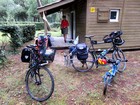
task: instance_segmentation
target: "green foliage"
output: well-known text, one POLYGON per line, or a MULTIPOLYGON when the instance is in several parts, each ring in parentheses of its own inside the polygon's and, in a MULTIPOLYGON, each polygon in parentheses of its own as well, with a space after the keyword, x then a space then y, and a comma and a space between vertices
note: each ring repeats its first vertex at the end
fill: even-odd
POLYGON ((22 30, 23 36, 23 42, 27 42, 34 39, 35 31, 35 25, 23 25, 25 26, 20 26, 22 30))
MULTIPOLYGON (((15 26, 0 26, 0 31, 2 31, 4 33, 9 33, 10 35, 10 44, 14 51, 17 49, 15 48, 19 48, 17 47, 21 46, 22 42, 20 35, 21 37, 21 31, 20 33, 19 27, 15 26), (16 39, 16 40, 15 41, 15 39, 16 39)), ((5 34, 3 35, 7 35, 9 34, 5 34)))
MULTIPOLYGON (((17 21, 41 21, 41 19, 38 13, 37 8, 37 1, 35 0, 0 0, 0 21, 14 22, 17 21)), ((55 14, 51 16, 50 14, 50 18, 48 19, 51 23, 53 20, 53 22, 58 20, 60 18, 57 18, 58 14, 55 14)), ((45 4, 51 3, 57 0, 40 0, 42 1, 42 5, 47 5, 45 4)))
POLYGON ((0 18, 0 20, 3 20, 8 22, 13 21, 15 21, 15 18, 14 17, 16 13, 21 11, 22 10, 24 9, 19 5, 15 4, 13 0, 1 0, 0 3, 0 14, 2 14, 2 18, 0 18))
POLYGON ((44 29, 44 23, 42 22, 35 22, 36 30, 40 30, 44 29))
POLYGON ((59 28, 60 26, 60 22, 54 22, 50 24, 51 28, 59 28))
POLYGON ((23 43, 33 39, 35 34, 35 26, 33 25, 2 25, 4 26, 0 26, 0 31, 4 33, 3 35, 7 36, 10 38, 10 45, 14 52, 16 52, 16 49, 22 45, 23 43), (7 33, 8 33, 10 34, 6 34, 7 33), (11 35, 9 36, 7 35, 11 35))

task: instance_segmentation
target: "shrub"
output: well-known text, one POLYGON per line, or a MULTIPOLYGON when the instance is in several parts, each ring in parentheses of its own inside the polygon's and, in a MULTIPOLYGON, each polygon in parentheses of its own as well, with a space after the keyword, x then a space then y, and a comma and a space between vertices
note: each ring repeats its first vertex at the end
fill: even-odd
POLYGON ((19 27, 15 26, 0 26, 0 31, 2 31, 4 33, 5 33, 5 34, 2 34, 5 35, 9 36, 8 35, 7 33, 6 35, 7 32, 8 33, 10 34, 10 45, 13 49, 15 51, 17 47, 18 49, 19 45, 20 47, 22 43, 21 34, 20 30, 19 32, 19 27))
POLYGON ((50 24, 51 28, 56 28, 60 27, 60 22, 54 22, 50 24))
POLYGON ((22 38, 23 42, 24 43, 34 39, 35 33, 35 25, 22 25, 21 27, 20 25, 22 32, 23 36, 22 34, 23 40, 22 38))
POLYGON ((42 22, 35 22, 35 26, 36 30, 43 30, 44 28, 44 23, 42 22))
POLYGON ((4 26, 0 26, 0 31, 3 31, 1 32, 6 33, 2 35, 8 36, 7 32, 8 33, 10 34, 10 43, 11 49, 12 47, 14 52, 15 52, 17 48, 21 46, 23 43, 24 42, 25 42, 29 41, 33 39, 35 34, 35 26, 33 25, 2 25, 4 26))

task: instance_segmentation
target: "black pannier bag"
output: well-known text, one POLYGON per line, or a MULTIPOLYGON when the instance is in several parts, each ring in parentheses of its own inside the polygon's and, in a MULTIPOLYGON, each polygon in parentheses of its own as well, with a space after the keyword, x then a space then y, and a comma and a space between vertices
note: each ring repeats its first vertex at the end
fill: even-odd
POLYGON ((103 39, 104 43, 111 43, 113 40, 113 38, 108 35, 106 35, 106 37, 105 35, 103 39))
POLYGON ((45 55, 43 57, 43 61, 46 60, 44 61, 49 61, 53 62, 54 61, 55 53, 56 51, 52 49, 48 49, 47 51, 46 49, 45 55))
POLYGON ((24 62, 29 63, 30 59, 30 50, 26 47, 22 49, 21 56, 21 61, 24 62))
POLYGON ((86 44, 85 43, 81 43, 76 45, 77 52, 77 56, 78 60, 86 60, 88 57, 88 49, 86 44))

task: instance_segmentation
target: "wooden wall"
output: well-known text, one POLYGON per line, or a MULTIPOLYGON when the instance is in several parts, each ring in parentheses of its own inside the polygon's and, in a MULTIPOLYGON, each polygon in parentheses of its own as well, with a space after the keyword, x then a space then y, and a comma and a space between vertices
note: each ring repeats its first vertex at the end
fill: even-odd
MULTIPOLYGON (((122 37, 126 40, 126 42, 122 47, 128 48, 133 47, 139 47, 140 49, 140 0, 87 0, 87 5, 86 30, 86 34, 95 35, 95 39, 99 41, 102 40, 103 36, 108 34, 113 31, 118 30, 122 30, 124 34, 123 35, 122 37), (109 22, 109 21, 105 23, 98 23, 97 20, 97 15, 98 9, 108 10, 115 9, 119 9, 120 11, 119 18, 119 22, 109 22), (95 7, 95 12, 91 12, 90 9, 91 7, 95 7)), ((106 44, 104 45, 97 45, 96 48, 107 48, 111 45, 106 44)), ((86 42, 88 42, 87 40, 86 42)))
POLYGON ((125 0, 124 6, 123 19, 122 23, 122 27, 121 27, 124 33, 124 36, 123 36, 126 41, 125 46, 127 48, 140 48, 140 0, 125 0))
POLYGON ((75 5, 76 19, 76 36, 80 36, 79 39, 80 37, 80 42, 84 42, 85 37, 84 39, 84 37, 86 33, 86 5, 87 7, 86 2, 88 0, 76 0, 75 5))

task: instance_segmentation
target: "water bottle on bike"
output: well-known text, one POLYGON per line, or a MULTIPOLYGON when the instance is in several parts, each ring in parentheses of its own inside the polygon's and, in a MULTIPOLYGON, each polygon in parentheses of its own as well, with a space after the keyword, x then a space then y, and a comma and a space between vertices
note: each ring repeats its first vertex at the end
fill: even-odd
POLYGON ((102 58, 103 57, 107 54, 107 50, 105 48, 101 53, 102 58))

